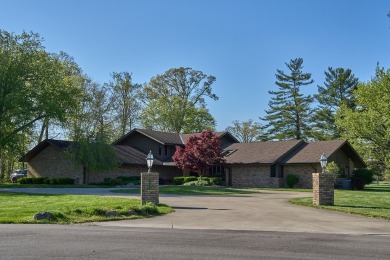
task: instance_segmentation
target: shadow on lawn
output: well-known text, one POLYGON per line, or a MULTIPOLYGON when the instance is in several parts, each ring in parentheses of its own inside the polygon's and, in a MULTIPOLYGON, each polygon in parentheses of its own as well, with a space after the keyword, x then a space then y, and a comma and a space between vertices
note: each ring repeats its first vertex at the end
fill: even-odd
POLYGON ((334 206, 345 208, 355 208, 360 209, 358 208, 363 209, 383 209, 390 210, 390 208, 383 207, 367 206, 360 206, 340 205, 335 204, 334 206))

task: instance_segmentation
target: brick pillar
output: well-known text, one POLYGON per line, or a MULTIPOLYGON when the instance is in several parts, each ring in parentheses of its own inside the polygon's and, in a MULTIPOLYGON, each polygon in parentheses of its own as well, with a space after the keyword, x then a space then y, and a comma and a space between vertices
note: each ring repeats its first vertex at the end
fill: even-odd
POLYGON ((141 202, 143 206, 146 202, 151 202, 155 204, 159 204, 159 173, 155 172, 143 172, 145 173, 141 173, 141 202))
POLYGON ((320 173, 312 173, 313 181, 313 204, 316 205, 328 205, 333 206, 334 204, 334 177, 332 174, 320 173))

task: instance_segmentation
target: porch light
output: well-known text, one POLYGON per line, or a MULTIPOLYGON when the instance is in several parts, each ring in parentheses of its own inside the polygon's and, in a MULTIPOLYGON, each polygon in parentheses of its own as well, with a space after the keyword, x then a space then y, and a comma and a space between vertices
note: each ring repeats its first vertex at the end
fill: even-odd
POLYGON ((321 156, 320 161, 322 169, 322 173, 325 173, 325 169, 327 165, 327 158, 324 152, 321 156))
POLYGON ((148 171, 149 173, 151 169, 153 164, 153 155, 150 149, 149 155, 148 153, 146 160, 147 158, 147 163, 148 171))

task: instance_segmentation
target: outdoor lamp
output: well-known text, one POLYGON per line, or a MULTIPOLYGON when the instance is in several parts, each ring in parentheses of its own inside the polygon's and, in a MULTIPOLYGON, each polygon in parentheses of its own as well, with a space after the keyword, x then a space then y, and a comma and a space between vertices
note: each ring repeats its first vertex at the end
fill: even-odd
POLYGON ((322 173, 325 173, 325 169, 327 165, 327 158, 324 152, 321 156, 320 161, 322 169, 322 173))
POLYGON ((153 155, 150 149, 149 155, 148 153, 146 160, 147 159, 148 172, 150 172, 151 169, 153 164, 153 155))

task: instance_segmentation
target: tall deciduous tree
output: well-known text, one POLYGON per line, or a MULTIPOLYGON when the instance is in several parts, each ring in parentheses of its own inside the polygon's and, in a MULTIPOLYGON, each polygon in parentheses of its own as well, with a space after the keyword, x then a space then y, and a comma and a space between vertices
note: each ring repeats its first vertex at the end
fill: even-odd
POLYGON ((142 113, 141 120, 144 127, 165 131, 178 133, 186 131, 188 133, 194 132, 200 128, 209 128, 214 122, 211 115, 207 112, 205 98, 207 97, 217 101, 218 97, 212 92, 212 86, 216 79, 212 76, 208 76, 202 72, 187 68, 180 67, 168 70, 164 74, 153 77, 144 89, 146 97, 146 106, 142 113), (193 113, 199 114, 205 119, 198 122, 194 123, 193 113), (191 125, 196 125, 198 129, 192 129, 191 125), (205 120, 205 126, 199 126, 199 125, 205 120))
POLYGON ((262 132, 260 123, 256 122, 254 122, 251 118, 250 120, 241 122, 237 120, 232 121, 233 126, 230 126, 225 129, 230 132, 232 134, 241 142, 247 143, 249 142, 253 142, 258 140, 261 138, 262 132))
POLYGON ((313 135, 315 139, 322 140, 340 139, 341 135, 340 133, 341 129, 338 128, 335 123, 335 115, 340 106, 343 104, 347 107, 353 109, 355 105, 355 102, 353 98, 353 91, 357 89, 358 79, 352 73, 350 69, 336 68, 329 67, 325 74, 326 78, 325 79, 324 86, 318 86, 318 93, 315 97, 319 104, 313 117, 313 135))
POLYGON ((354 93, 354 98, 356 102, 354 110, 343 103, 336 115, 336 124, 343 129, 342 136, 350 141, 368 163, 375 162, 390 171, 390 70, 386 70, 377 68, 375 77, 366 83, 360 83, 357 90, 354 93))
POLYGON ((306 139, 310 137, 309 119, 311 110, 310 105, 314 99, 310 95, 306 96, 300 92, 300 87, 312 84, 315 81, 311 79, 311 74, 302 72, 303 59, 301 58, 291 59, 290 63, 285 63, 290 73, 286 73, 282 70, 277 69, 276 79, 278 80, 274 83, 279 87, 279 91, 269 91, 269 94, 273 95, 269 104, 269 110, 266 110, 266 117, 260 118, 268 123, 263 127, 269 139, 285 140, 288 139, 306 139))
POLYGON ((176 147, 176 151, 173 157, 172 157, 175 163, 180 169, 184 170, 188 170, 192 171, 197 172, 201 180, 203 175, 209 170, 211 166, 220 164, 225 162, 224 161, 222 154, 220 139, 209 130, 205 130, 199 135, 194 135, 190 136, 187 140, 184 148, 179 146, 176 147))
POLYGON ((118 137, 123 135, 134 128, 138 124, 141 107, 141 101, 140 103, 141 94, 140 92, 142 85, 133 83, 132 80, 132 74, 128 72, 114 72, 111 74, 112 78, 112 82, 109 83, 113 98, 112 100, 113 104, 114 114, 115 121, 117 122, 118 132, 118 137))
POLYGON ((26 142, 26 136, 30 135, 37 123, 44 121, 48 122, 53 120, 64 122, 68 111, 77 103, 77 95, 81 92, 77 82, 82 72, 77 65, 69 56, 64 53, 54 54, 46 52, 42 44, 42 40, 38 34, 30 33, 24 33, 17 35, 1 30, 0 31, 0 158, 0 168, 4 169, 4 164, 8 164, 6 155, 15 154, 15 143, 26 144, 22 150, 26 149, 30 143, 26 142))

